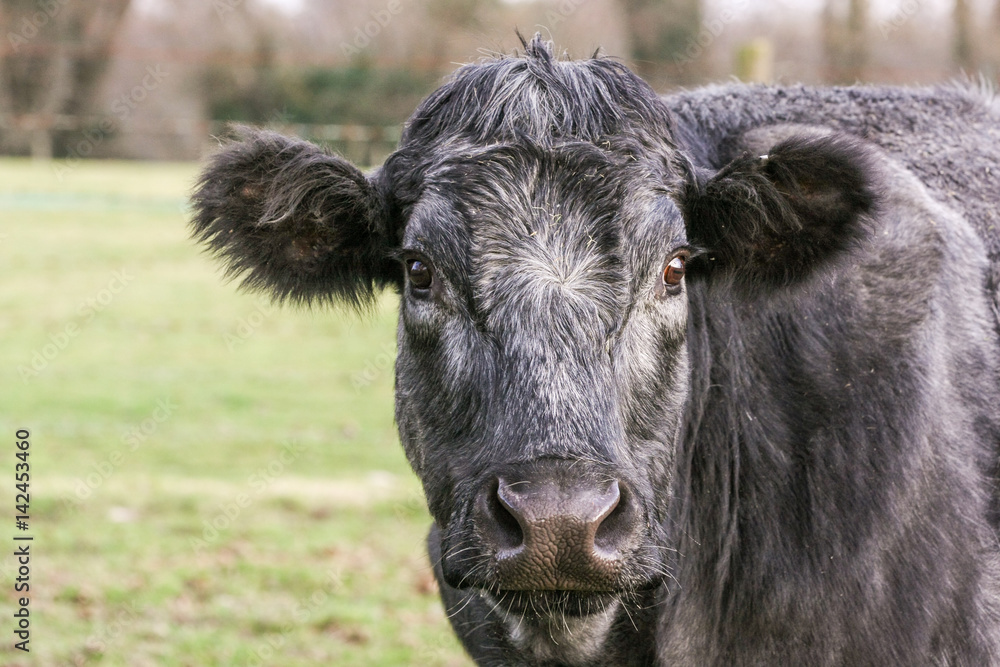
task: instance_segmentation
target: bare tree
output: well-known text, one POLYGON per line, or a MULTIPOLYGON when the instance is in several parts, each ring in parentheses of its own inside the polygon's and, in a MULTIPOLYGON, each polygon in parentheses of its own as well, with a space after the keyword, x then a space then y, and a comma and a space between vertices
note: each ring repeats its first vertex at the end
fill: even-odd
POLYGON ((868 61, 868 51, 866 35, 868 20, 868 0, 850 0, 847 21, 847 51, 845 61, 845 76, 853 81, 862 80, 864 69, 868 61))
POLYGON ((59 115, 81 116, 91 110, 101 79, 107 68, 114 39, 131 0, 91 0, 87 2, 72 2, 21 0, 0 0, 0 33, 6 36, 5 43, 0 49, 0 115, 4 116, 2 142, 17 151, 21 136, 29 135, 31 154, 41 157, 52 157, 54 138, 59 115))
POLYGON ((834 82, 853 83, 863 78, 869 55, 867 41, 868 15, 868 0, 848 0, 846 10, 840 0, 827 0, 822 14, 824 41, 829 76, 834 82))
POLYGON ((992 11, 992 21, 989 28, 990 32, 987 42, 992 49, 992 65, 994 74, 1000 79, 1000 0, 997 0, 992 11))
MULTIPOLYGON (((823 42, 823 48, 827 67, 832 73, 836 68, 836 57, 843 47, 842 27, 837 14, 837 0, 825 0, 820 18, 823 42)), ((827 78, 833 78, 829 74, 827 78)))
POLYGON ((972 41, 970 19, 970 8, 967 0, 955 0, 953 8, 953 15, 954 29, 952 47, 953 58, 956 65, 968 71, 975 69, 976 65, 974 55, 974 49, 972 41))

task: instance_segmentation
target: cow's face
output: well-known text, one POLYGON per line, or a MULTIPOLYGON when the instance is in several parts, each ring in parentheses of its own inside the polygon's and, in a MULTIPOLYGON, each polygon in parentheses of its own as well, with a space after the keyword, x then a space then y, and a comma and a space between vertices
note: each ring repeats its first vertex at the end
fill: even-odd
POLYGON ((411 463, 421 477, 439 531, 442 575, 450 586, 485 590, 504 608, 586 614, 607 609, 607 601, 663 581, 670 540, 667 524, 674 457, 688 385, 685 341, 687 318, 685 271, 696 250, 688 243, 683 217, 672 196, 682 180, 669 119, 654 93, 642 82, 614 61, 558 62, 536 44, 526 59, 502 60, 465 70, 414 113, 400 149, 376 176, 401 222, 397 255, 403 273, 397 363, 397 423, 411 463))
POLYGON ((545 147, 527 143, 464 150, 438 161, 427 171, 421 195, 411 208, 398 252, 405 278, 401 298, 397 367, 397 421, 410 461, 423 480, 431 511, 442 533, 443 575, 452 586, 484 588, 517 605, 525 597, 508 591, 575 591, 575 598, 633 589, 661 579, 664 512, 669 506, 670 472, 687 386, 685 269, 691 254, 680 213, 644 156, 624 157, 587 143, 567 142, 545 147))
POLYGON ((539 42, 526 57, 467 67, 416 110, 397 152, 371 177, 309 144, 253 130, 218 154, 203 176, 194 198, 196 234, 226 259, 231 274, 245 274, 244 284, 293 301, 335 300, 365 304, 381 286, 394 286, 400 294, 396 415, 405 450, 427 493, 444 579, 452 587, 476 589, 519 616, 600 614, 640 591, 669 581, 676 534, 675 499, 685 497, 675 466, 684 445, 692 361, 687 350, 693 294, 768 294, 783 289, 857 236, 874 199, 867 185, 865 152, 854 140, 827 136, 784 139, 765 152, 743 155, 716 172, 674 144, 680 132, 649 87, 614 61, 557 62, 539 42))

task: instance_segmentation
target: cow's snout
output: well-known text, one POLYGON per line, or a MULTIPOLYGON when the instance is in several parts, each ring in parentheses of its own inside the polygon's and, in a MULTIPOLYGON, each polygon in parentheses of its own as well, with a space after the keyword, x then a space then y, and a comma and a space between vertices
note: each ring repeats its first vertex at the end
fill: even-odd
POLYGON ((487 549, 493 553, 498 588, 513 590, 565 590, 594 591, 615 590, 625 558, 637 540, 640 514, 626 485, 608 476, 579 477, 570 466, 545 466, 528 472, 497 475, 480 492, 476 500, 475 523, 487 549))

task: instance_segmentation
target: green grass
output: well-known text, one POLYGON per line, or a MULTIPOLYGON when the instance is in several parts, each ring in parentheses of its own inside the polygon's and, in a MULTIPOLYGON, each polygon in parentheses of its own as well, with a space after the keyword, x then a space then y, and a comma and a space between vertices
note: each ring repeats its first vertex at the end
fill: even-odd
POLYGON ((391 417, 395 297, 388 294, 370 317, 346 312, 278 309, 221 281, 217 266, 186 237, 185 199, 196 165, 84 162, 71 168, 7 159, 0 162, 0 422, 8 443, 0 469, 9 521, 4 553, 13 552, 14 431, 31 430, 31 656, 11 649, 14 561, 10 555, 0 560, 4 605, 0 622, 0 663, 14 665, 468 665, 444 618, 422 543, 429 521, 418 484, 405 462, 391 417))

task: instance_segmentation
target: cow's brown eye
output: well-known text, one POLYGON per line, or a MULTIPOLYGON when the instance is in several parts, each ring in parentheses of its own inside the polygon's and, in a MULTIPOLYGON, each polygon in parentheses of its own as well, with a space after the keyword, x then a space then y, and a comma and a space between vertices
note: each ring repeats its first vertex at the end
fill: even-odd
POLYGON ((666 288, 675 288, 679 287, 681 282, 685 275, 686 259, 684 255, 677 255, 670 260, 664 269, 663 276, 663 283, 666 288))
POLYGON ((414 289, 421 290, 426 290, 431 287, 433 279, 431 268, 429 264, 419 259, 409 259, 407 262, 407 269, 410 282, 414 289))

